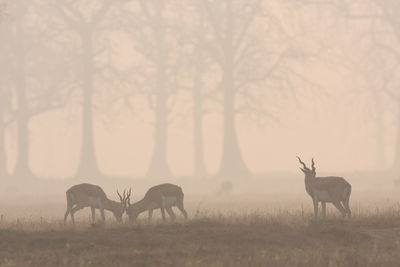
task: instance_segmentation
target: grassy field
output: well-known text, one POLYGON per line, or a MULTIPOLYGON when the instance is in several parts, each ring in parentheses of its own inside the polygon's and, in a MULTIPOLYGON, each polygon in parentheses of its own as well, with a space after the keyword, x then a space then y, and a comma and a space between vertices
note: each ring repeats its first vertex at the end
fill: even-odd
MULTIPOLYGON (((352 179, 354 186, 351 201, 353 216, 351 220, 341 220, 336 211, 329 204, 327 220, 313 219, 311 199, 305 194, 301 178, 297 180, 280 179, 271 186, 271 182, 248 184, 235 183, 235 190, 229 195, 215 196, 218 186, 214 183, 189 185, 183 185, 185 196, 185 206, 189 214, 189 220, 185 222, 180 214, 176 223, 161 223, 158 211, 152 224, 147 224, 144 213, 137 224, 117 224, 108 212, 106 226, 89 226, 90 209, 77 213, 77 227, 63 226, 62 217, 65 211, 65 191, 70 185, 45 186, 3 187, 0 196, 0 267, 7 266, 192 266, 329 266, 400 266, 400 194, 390 181, 380 186, 360 180, 352 179)), ((140 199, 149 185, 134 183, 134 201, 140 199)), ((116 185, 104 186, 107 195, 115 199, 116 185)))
POLYGON ((283 214, 275 216, 251 214, 245 216, 235 215, 198 216, 187 222, 165 223, 156 222, 149 225, 142 221, 134 225, 124 225, 108 224, 104 227, 91 227, 82 222, 75 229, 69 226, 64 228, 59 222, 38 222, 34 223, 22 222, 4 225, 0 231, 0 266, 399 266, 400 258, 400 213, 393 211, 387 211, 381 214, 359 215, 349 221, 344 221, 333 216, 324 221, 316 220, 309 216, 283 214))

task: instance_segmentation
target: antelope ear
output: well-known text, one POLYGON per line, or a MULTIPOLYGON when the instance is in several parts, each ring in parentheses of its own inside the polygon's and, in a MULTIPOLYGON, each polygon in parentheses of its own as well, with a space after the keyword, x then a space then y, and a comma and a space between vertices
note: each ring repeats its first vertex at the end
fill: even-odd
POLYGON ((306 173, 306 170, 300 167, 300 170, 304 173, 306 173))

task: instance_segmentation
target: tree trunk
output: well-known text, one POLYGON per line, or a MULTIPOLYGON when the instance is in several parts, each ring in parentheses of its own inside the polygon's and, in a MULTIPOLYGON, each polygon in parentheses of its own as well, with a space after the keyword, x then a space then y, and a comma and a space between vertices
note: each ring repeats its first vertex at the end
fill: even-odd
POLYGON ((29 122, 25 91, 24 86, 23 78, 20 76, 17 88, 18 108, 18 117, 17 122, 18 130, 18 134, 17 138, 18 142, 18 156, 16 165, 14 175, 19 178, 28 178, 34 176, 29 166, 29 154, 30 148, 29 133, 28 122, 29 122))
POLYGON ((17 123, 18 129, 18 135, 17 139, 18 145, 18 156, 14 174, 17 177, 21 179, 31 178, 34 176, 29 166, 29 154, 30 150, 29 129, 28 125, 29 121, 29 113, 28 102, 26 92, 26 67, 25 48, 23 44, 23 39, 24 35, 22 29, 21 22, 17 20, 16 24, 15 37, 17 41, 16 48, 16 72, 15 76, 17 101, 18 105, 17 123))
POLYGON ((4 115, 4 96, 1 96, 2 92, 0 88, 0 179, 3 179, 9 176, 8 172, 7 171, 7 165, 5 147, 5 134, 4 115))
POLYGON ((91 33, 86 32, 81 36, 82 42, 83 61, 82 92, 83 99, 82 110, 82 134, 81 157, 78 169, 76 173, 76 177, 83 177, 88 178, 101 176, 101 172, 99 169, 96 157, 94 142, 94 133, 93 110, 93 78, 94 80, 93 43, 91 33))
POLYGON ((236 90, 234 82, 235 76, 235 51, 233 35, 235 25, 233 11, 232 2, 228 0, 226 8, 226 23, 225 36, 222 44, 223 58, 224 60, 221 68, 223 72, 223 78, 222 82, 223 86, 223 143, 222 158, 218 176, 229 178, 241 178, 250 177, 251 174, 244 161, 238 144, 237 135, 235 124, 236 111, 235 106, 235 100, 236 90))
POLYGON ((172 175, 167 162, 168 126, 168 116, 169 112, 168 107, 168 103, 167 78, 166 74, 168 50, 166 48, 165 39, 165 26, 162 18, 163 2, 160 2, 161 5, 156 7, 156 14, 154 18, 154 25, 156 25, 153 29, 157 53, 155 62, 156 66, 156 102, 154 107, 155 114, 154 145, 152 157, 146 176, 150 178, 159 178, 172 175))
POLYGON ((156 122, 154 132, 154 145, 152 157, 146 176, 150 178, 159 178, 167 176, 171 176, 171 172, 166 160, 167 156, 167 125, 166 104, 166 99, 162 95, 158 95, 157 99, 156 122))
POLYGON ((197 61, 195 72, 194 85, 192 96, 193 98, 193 113, 194 127, 193 131, 194 139, 194 171, 195 177, 205 177, 207 174, 206 166, 204 161, 203 122, 203 110, 202 108, 203 100, 201 92, 202 84, 201 79, 202 67, 202 60, 200 56, 197 61))
POLYGON ((398 108, 397 121, 397 131, 395 149, 395 153, 392 168, 394 169, 392 170, 399 171, 400 169, 400 100, 397 104, 398 108))
POLYGON ((231 178, 232 177, 249 177, 251 174, 244 161, 238 144, 235 123, 236 112, 235 111, 235 90, 233 80, 234 74, 233 70, 232 57, 229 57, 227 63, 224 67, 223 74, 224 97, 223 114, 223 143, 222 158, 218 176, 231 178))
POLYGON ((171 176, 171 172, 167 162, 167 144, 168 114, 168 110, 167 103, 168 97, 166 87, 165 58, 160 52, 159 57, 159 61, 157 65, 157 81, 155 111, 154 145, 152 157, 146 176, 150 178, 159 178, 167 176, 171 176))
POLYGON ((375 104, 376 108, 376 157, 376 167, 377 169, 381 169, 385 168, 384 146, 384 139, 383 141, 384 135, 383 114, 382 105, 381 101, 382 101, 381 97, 377 92, 374 97, 375 104))

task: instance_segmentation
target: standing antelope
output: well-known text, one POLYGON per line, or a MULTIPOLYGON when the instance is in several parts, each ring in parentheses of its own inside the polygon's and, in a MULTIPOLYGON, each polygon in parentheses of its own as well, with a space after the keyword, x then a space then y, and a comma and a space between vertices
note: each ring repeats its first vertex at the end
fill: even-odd
POLYGON ((180 210, 187 220, 187 214, 184 208, 183 200, 184 196, 182 189, 176 185, 165 183, 167 184, 161 184, 150 188, 146 193, 143 199, 131 205, 130 202, 130 191, 127 195, 126 202, 126 211, 130 221, 135 221, 139 214, 145 211, 148 211, 148 221, 151 222, 152 214, 154 209, 160 208, 162 216, 163 221, 165 221, 165 213, 164 209, 167 211, 172 221, 177 217, 172 210, 172 207, 175 206, 180 210))
POLYGON ((341 213, 344 217, 348 216, 349 219, 351 216, 351 211, 349 206, 349 202, 351 191, 351 186, 344 178, 340 177, 331 176, 327 177, 316 177, 316 170, 314 161, 312 158, 312 169, 309 169, 301 159, 297 157, 299 161, 304 167, 299 169, 301 169, 305 175, 305 187, 307 192, 311 197, 313 201, 314 207, 314 213, 316 217, 318 214, 318 203, 321 202, 322 204, 322 209, 323 217, 327 216, 326 215, 326 203, 332 203, 341 213))
POLYGON ((90 207, 92 215, 92 223, 95 224, 95 208, 100 209, 103 223, 105 223, 104 209, 111 211, 119 223, 121 222, 123 213, 125 209, 125 202, 126 200, 125 191, 123 197, 117 192, 120 198, 120 202, 118 202, 108 199, 104 191, 100 186, 84 183, 75 185, 66 191, 67 205, 67 210, 64 217, 64 224, 65 224, 69 213, 73 224, 75 224, 74 215, 75 212, 86 207, 90 207))

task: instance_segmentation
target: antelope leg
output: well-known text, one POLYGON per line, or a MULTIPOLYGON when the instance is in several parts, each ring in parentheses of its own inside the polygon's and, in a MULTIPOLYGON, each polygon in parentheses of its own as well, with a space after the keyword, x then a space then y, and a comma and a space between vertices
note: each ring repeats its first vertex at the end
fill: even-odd
POLYGON ((149 209, 148 212, 148 221, 150 224, 151 218, 152 220, 153 209, 149 209))
POLYGON ((179 201, 178 199, 177 207, 182 213, 184 216, 186 220, 188 216, 187 217, 187 213, 184 208, 183 201, 179 201))
POLYGON ((318 200, 315 196, 313 200, 314 210, 314 214, 316 218, 318 214, 318 200))
POLYGON ((176 217, 173 211, 171 206, 167 207, 166 208, 167 212, 169 215, 172 221, 174 221, 176 217))
POLYGON ((326 202, 321 202, 322 204, 322 213, 324 219, 326 216, 326 202))
POLYGON ((92 220, 92 224, 95 224, 95 209, 92 205, 91 207, 92 220))
POLYGON ((331 203, 341 212, 341 213, 344 218, 346 215, 346 211, 341 204, 340 201, 335 201, 331 203))

